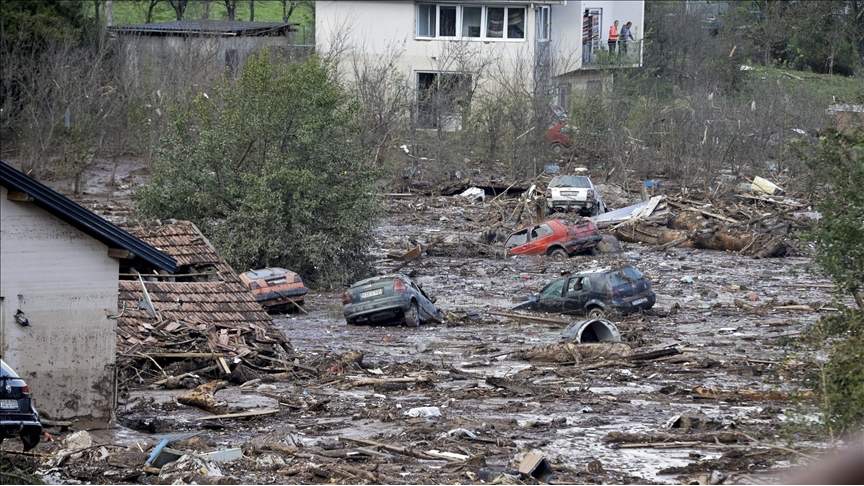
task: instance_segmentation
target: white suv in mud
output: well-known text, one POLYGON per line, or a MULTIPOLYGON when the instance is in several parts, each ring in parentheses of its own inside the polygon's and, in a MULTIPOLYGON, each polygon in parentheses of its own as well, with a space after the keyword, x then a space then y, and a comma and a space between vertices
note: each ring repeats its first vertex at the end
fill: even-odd
POLYGON ((605 212, 605 206, 589 177, 582 175, 560 175, 555 177, 550 181, 546 193, 547 208, 550 212, 576 210, 586 216, 593 216, 605 212))

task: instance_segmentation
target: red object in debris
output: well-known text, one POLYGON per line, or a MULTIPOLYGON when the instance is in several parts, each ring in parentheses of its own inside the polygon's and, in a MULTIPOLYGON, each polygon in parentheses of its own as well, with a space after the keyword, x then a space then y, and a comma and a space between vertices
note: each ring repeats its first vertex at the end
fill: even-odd
POLYGON ((550 145, 565 148, 570 148, 572 145, 572 138, 563 131, 567 126, 566 120, 564 121, 559 121, 552 125, 546 132, 544 138, 550 145))
POLYGON ((512 234, 506 241, 505 246, 509 255, 548 255, 556 259, 563 260, 576 253, 592 249, 602 238, 596 226, 592 221, 585 219, 575 224, 567 224, 564 220, 548 220, 541 224, 525 228, 512 234))
POLYGON ((271 267, 257 270, 251 270, 240 274, 240 279, 251 291, 259 304, 268 310, 278 311, 291 310, 293 306, 292 302, 302 305, 308 291, 299 275, 287 269, 276 267, 271 267))

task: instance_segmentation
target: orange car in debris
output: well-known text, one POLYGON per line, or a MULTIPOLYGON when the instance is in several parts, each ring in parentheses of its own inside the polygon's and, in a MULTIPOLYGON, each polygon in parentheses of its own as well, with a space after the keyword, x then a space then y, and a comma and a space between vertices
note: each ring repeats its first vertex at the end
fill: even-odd
POLYGON ((302 306, 306 295, 308 291, 299 275, 289 270, 278 267, 269 267, 264 269, 246 271, 240 275, 241 281, 251 290, 257 301, 267 310, 275 312, 286 311, 296 308, 295 303, 302 306))

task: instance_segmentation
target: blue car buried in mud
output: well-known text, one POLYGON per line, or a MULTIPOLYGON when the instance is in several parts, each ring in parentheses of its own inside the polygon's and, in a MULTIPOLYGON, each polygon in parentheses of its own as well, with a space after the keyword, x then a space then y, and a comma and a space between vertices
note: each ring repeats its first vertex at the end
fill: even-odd
POLYGON ((346 322, 350 325, 403 323, 408 326, 415 327, 427 322, 443 322, 444 313, 434 305, 436 299, 427 295, 424 290, 405 275, 397 274, 369 278, 355 283, 342 295, 343 309, 346 322))

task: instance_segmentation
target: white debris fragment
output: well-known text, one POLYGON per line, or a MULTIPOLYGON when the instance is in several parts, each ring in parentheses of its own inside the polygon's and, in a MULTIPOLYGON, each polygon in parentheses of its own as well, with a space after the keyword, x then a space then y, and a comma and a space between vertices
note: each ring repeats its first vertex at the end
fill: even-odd
POLYGON ((417 408, 412 408, 405 412, 405 416, 406 415, 410 417, 415 417, 432 418, 441 416, 441 412, 439 407, 415 407, 417 408))

